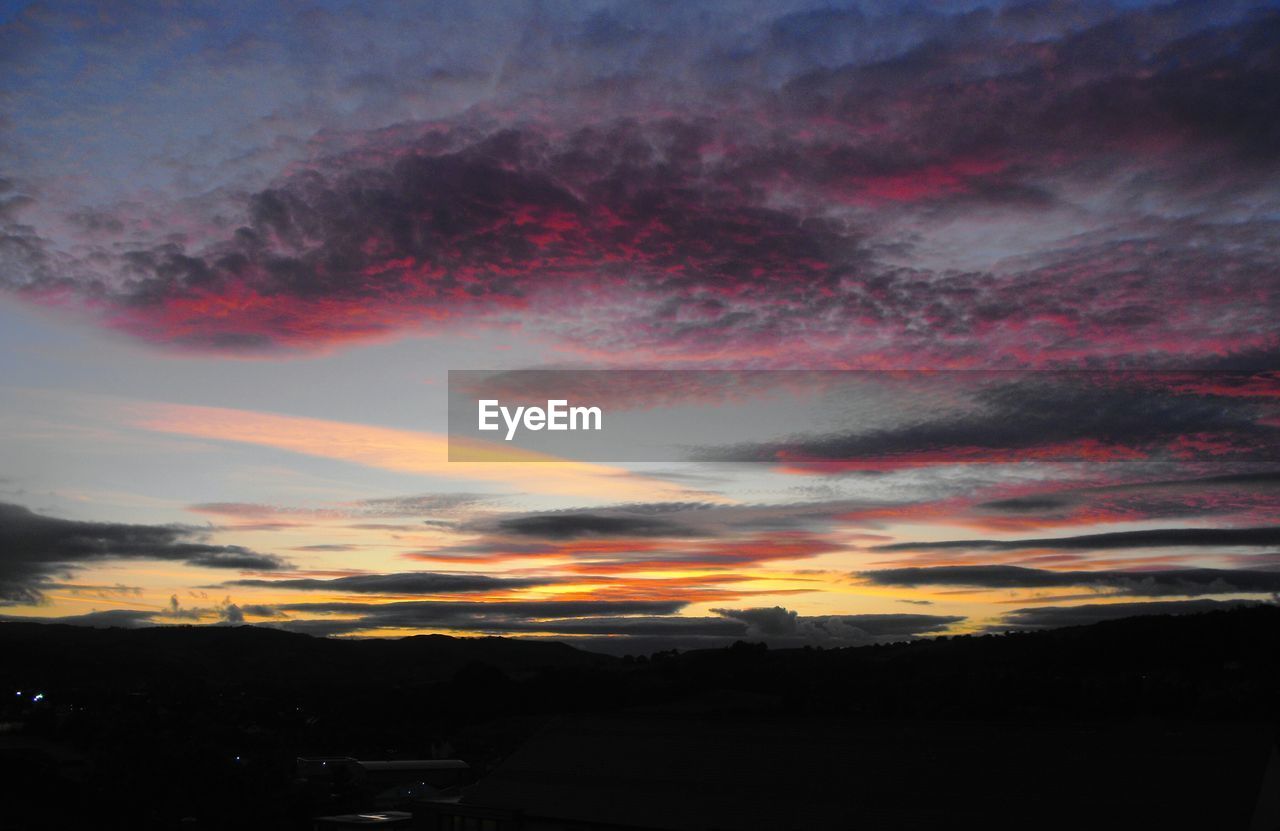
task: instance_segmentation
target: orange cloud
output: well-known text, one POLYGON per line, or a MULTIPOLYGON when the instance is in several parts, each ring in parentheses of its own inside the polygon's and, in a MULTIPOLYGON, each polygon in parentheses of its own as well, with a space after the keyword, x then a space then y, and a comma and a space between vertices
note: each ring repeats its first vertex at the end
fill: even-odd
POLYGON ((461 463, 448 461, 448 437, 441 434, 225 408, 164 404, 140 404, 129 406, 131 423, 144 429, 222 441, 259 445, 391 471, 499 483, 520 492, 617 499, 715 499, 705 493, 636 475, 620 468, 566 461, 535 461, 542 458, 529 453, 530 462, 461 463))

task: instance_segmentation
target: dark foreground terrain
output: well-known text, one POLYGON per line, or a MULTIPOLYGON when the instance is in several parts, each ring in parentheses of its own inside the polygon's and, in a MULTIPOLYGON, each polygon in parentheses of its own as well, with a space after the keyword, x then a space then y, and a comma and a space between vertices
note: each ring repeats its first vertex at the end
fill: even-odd
MULTIPOLYGON (((848 649, 771 650, 744 643, 725 649, 618 659, 548 643, 429 636, 390 641, 332 641, 255 627, 171 627, 128 630, 0 623, 0 792, 0 828, 311 828, 313 816, 373 810, 373 794, 353 784, 316 787, 299 779, 297 757, 338 756, 380 760, 454 758, 468 762, 474 786, 442 793, 497 816, 487 828, 515 828, 500 816, 560 817, 546 828, 1139 828, 1272 829, 1264 782, 1274 749, 1280 690, 1280 607, 1263 606, 1187 616, 1137 618, 1048 632, 962 637, 848 649)), ((444 827, 453 820, 419 814, 418 827, 444 827)))

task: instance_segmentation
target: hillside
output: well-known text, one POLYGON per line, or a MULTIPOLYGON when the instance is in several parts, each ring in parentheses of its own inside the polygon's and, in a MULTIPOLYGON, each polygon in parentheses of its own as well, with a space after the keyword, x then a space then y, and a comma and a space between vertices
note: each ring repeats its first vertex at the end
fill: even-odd
MULTIPOLYGON (((21 623, 1 624, 0 776, 19 786, 21 827, 64 827, 70 805, 47 822, 42 807, 72 788, 99 809, 130 816, 136 827, 167 828, 185 816, 201 819, 194 827, 303 828, 324 806, 295 790, 292 764, 299 755, 345 755, 368 759, 460 757, 481 777, 559 717, 623 718, 693 743, 713 721, 734 735, 759 728, 796 736, 820 735, 840 724, 843 736, 881 737, 887 746, 908 735, 928 754, 930 736, 964 736, 965 757, 981 766, 1002 760, 1012 736, 1067 735, 1081 760, 1096 743, 1127 746, 1129 736, 1207 735, 1254 735, 1259 749, 1271 742, 1280 690, 1280 607, 1262 606, 1178 617, 1135 618, 1053 631, 948 638, 859 648, 771 650, 745 642, 726 649, 611 659, 562 644, 494 638, 415 637, 396 640, 329 640, 253 627, 188 627, 103 630, 21 623)), ((930 768, 912 752, 915 775, 928 777, 930 768)))

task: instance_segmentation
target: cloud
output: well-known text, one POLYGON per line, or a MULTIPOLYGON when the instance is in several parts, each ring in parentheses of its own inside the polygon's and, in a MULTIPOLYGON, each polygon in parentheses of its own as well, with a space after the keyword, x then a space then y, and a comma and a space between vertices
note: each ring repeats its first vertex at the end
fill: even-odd
POLYGON ((954 566, 914 567, 857 572, 855 576, 873 584, 903 586, 961 586, 992 589, 1062 587, 1081 586, 1123 595, 1163 596, 1249 593, 1268 594, 1280 591, 1280 571, 1237 570, 1202 568, 1137 571, 1054 571, 1006 565, 958 565, 954 566))
POLYGON ((1210 547, 1263 547, 1280 545, 1280 525, 1244 528, 1170 528, 1097 533, 1058 537, 998 540, 990 539, 901 542, 872 546, 877 551, 934 551, 938 550, 1001 551, 1052 550, 1077 551, 1101 551, 1149 548, 1210 547))
POLYGON ((525 559, 568 560, 560 569, 583 575, 621 574, 669 569, 689 569, 719 571, 757 564, 807 558, 842 549, 839 540, 819 532, 789 531, 747 532, 710 540, 652 536, 630 537, 586 537, 530 541, 494 535, 469 543, 413 552, 407 556, 418 560, 449 563, 490 562, 525 559))
POLYGON ((834 500, 827 502, 740 503, 726 502, 648 502, 613 505, 587 510, 573 508, 554 512, 504 513, 463 524, 460 530, 474 534, 465 541, 417 550, 406 555, 413 559, 450 565, 525 560, 547 560, 550 565, 588 576, 668 568, 724 571, 752 564, 806 558, 842 549, 844 538, 835 533, 842 513, 869 503, 850 500, 834 500))
POLYGON ((716 194, 728 188, 697 173, 696 145, 709 140, 695 125, 672 122, 642 127, 622 121, 578 132, 571 146, 554 146, 528 129, 499 129, 481 137, 429 135, 385 167, 312 173, 256 194, 241 209, 250 219, 225 241, 197 253, 170 242, 122 254, 119 267, 131 286, 116 319, 124 329, 192 347, 241 350, 369 338, 412 326, 426 316, 439 321, 527 307, 536 286, 566 289, 590 275, 640 276, 657 285, 689 273, 706 285, 770 272, 775 292, 816 282, 833 283, 847 267, 832 261, 833 252, 856 249, 858 243, 817 218, 803 222, 785 213, 716 194), (327 297, 352 307, 337 318, 327 297), (627 158, 653 153, 638 170, 627 158))
MULTIPOLYGON (((185 607, 176 594, 172 594, 165 609, 152 614, 152 621, 157 622, 188 621, 194 623, 201 623, 212 621, 222 624, 239 625, 246 623, 248 617, 275 618, 288 617, 284 613, 272 606, 256 604, 236 604, 229 596, 211 606, 185 607)), ((204 599, 207 595, 202 591, 191 591, 190 595, 204 599)))
MULTIPOLYGON (((169 599, 168 606, 161 612, 157 613, 158 616, 179 620, 199 621, 209 610, 198 608, 184 608, 177 595, 173 594, 169 599)), ((225 615, 225 608, 218 611, 219 615, 225 615)))
POLYGON ((799 470, 842 471, 978 462, 1059 461, 1127 461, 1157 459, 1260 462, 1280 460, 1280 431, 1275 427, 1277 382, 1273 374, 1205 376, 1191 373, 1091 372, 976 373, 923 376, 886 374, 879 383, 905 400, 892 406, 901 413, 894 426, 798 437, 779 442, 700 448, 696 457, 708 461, 777 461, 799 470), (923 377, 931 382, 923 395, 916 387, 923 377), (1234 383, 1243 379, 1255 380, 1253 387, 1234 383))
POLYGON ((5 552, 0 564, 0 601, 6 605, 41 603, 44 590, 52 586, 56 578, 95 562, 124 559, 176 561, 199 567, 261 571, 281 569, 288 564, 283 558, 231 545, 217 545, 201 541, 205 529, 176 525, 145 525, 68 520, 40 515, 20 505, 0 503, 0 548, 5 552))
POLYGON ((92 585, 61 582, 56 587, 61 591, 65 591, 76 595, 91 596, 103 599, 108 599, 133 596, 140 596, 144 593, 141 586, 131 586, 117 583, 112 585, 92 585))
POLYGON ((269 626, 291 632, 309 635, 315 637, 331 637, 348 635, 363 628, 359 625, 348 620, 334 619, 309 619, 307 620, 291 620, 268 624, 269 626))
POLYGON ((189 506, 188 510, 204 514, 228 517, 240 520, 260 520, 283 517, 313 519, 367 519, 433 516, 454 514, 484 502, 495 500, 497 496, 466 492, 458 492, 366 499, 332 506, 316 508, 233 502, 202 503, 189 506))
POLYGON ((184 608, 175 595, 171 597, 168 606, 160 611, 146 610, 114 609, 90 612, 84 614, 47 617, 0 615, 0 621, 74 625, 98 628, 133 628, 162 625, 173 622, 192 624, 212 619, 224 624, 239 625, 248 622, 246 616, 266 618, 284 618, 283 613, 273 607, 254 604, 241 605, 226 601, 213 608, 184 608))
POLYGON ((355 575, 331 579, 299 578, 274 580, 248 579, 230 581, 225 585, 278 589, 396 595, 414 594, 430 595, 503 591, 549 585, 563 581, 559 578, 505 577, 480 574, 405 572, 407 573, 355 575))
POLYGON ((1208 516, 1232 517, 1233 524, 1244 524, 1265 521, 1280 507, 1280 473, 1258 470, 1236 473, 1173 479, 1144 476, 1136 479, 1122 471, 1115 481, 1090 484, 1044 482, 1028 484, 1005 492, 1023 494, 977 501, 973 505, 973 522, 995 529, 1077 524, 1104 521, 1189 518, 1208 516))
POLYGON ((281 605, 282 610, 335 614, 366 614, 379 619, 400 619, 415 618, 426 621, 470 620, 477 617, 510 618, 570 618, 604 613, 625 614, 673 614, 686 604, 680 601, 529 600, 497 602, 479 601, 409 601, 389 603, 370 603, 351 601, 335 601, 281 605))
POLYGON ((44 617, 0 615, 0 621, 87 626, 97 628, 137 628, 143 626, 155 625, 153 620, 158 613, 154 611, 121 609, 102 610, 83 614, 52 617, 44 617))
POLYGON ((285 617, 284 613, 274 607, 260 604, 235 604, 241 616, 246 615, 267 618, 274 618, 285 617))
POLYGON ((744 638, 760 640, 779 646, 827 645, 848 646, 908 639, 941 630, 964 619, 956 616, 899 614, 838 615, 809 617, 778 607, 770 609, 714 609, 715 617, 678 616, 684 601, 552 600, 548 601, 416 601, 376 604, 349 602, 291 604, 280 608, 306 616, 280 625, 287 629, 330 635, 356 633, 385 629, 427 629, 509 635, 577 638, 597 648, 600 638, 626 638, 625 642, 607 651, 625 650, 628 642, 644 643, 647 648, 685 648, 691 646, 723 646, 744 638), (352 615, 347 619, 309 617, 319 615, 352 615))
POLYGON ((1186 4, 1057 10, 1047 7, 833 9, 803 2, 778 8, 709 2, 685 11, 648 3, 616 7, 418 8, 383 17, 279 9, 271 27, 237 13, 212 23, 199 9, 184 10, 171 30, 132 12, 110 30, 74 15, 29 13, 2 34, 10 60, 36 69, 13 77, 11 143, 31 184, 15 182, 0 239, 0 270, 10 291, 36 302, 92 308, 106 324, 168 348, 222 351, 314 349, 403 333, 517 323, 585 356, 712 364, 906 366, 1154 364, 1197 365, 1273 351, 1280 296, 1274 288, 1277 78, 1275 10, 1186 4), (76 48, 99 83, 79 90, 55 83, 64 48, 76 48), (84 142, 121 121, 136 125, 137 142, 84 142), (159 78, 124 71, 124 57, 171 68, 159 78), (353 30, 368 49, 334 49, 353 30), (78 197, 44 183, 73 176, 78 197), (224 98, 230 88, 255 90, 253 97, 224 98), (51 148, 82 148, 71 161, 51 148))
POLYGON ((965 619, 955 616, 904 614, 876 614, 804 616, 782 607, 745 609, 711 609, 718 615, 745 624, 745 636, 780 644, 803 644, 841 646, 852 646, 891 640, 901 640, 942 630, 965 619))
POLYGON ((517 536, 556 540, 565 540, 586 537, 679 537, 701 536, 703 533, 660 518, 636 515, 607 515, 596 513, 562 512, 498 520, 495 524, 499 531, 517 536))
POLYGON ((673 615, 687 604, 680 600, 538 600, 508 601, 405 601, 386 603, 371 603, 348 601, 284 604, 277 607, 280 611, 300 614, 309 617, 315 615, 350 616, 345 619, 315 619, 291 622, 288 626, 300 632, 298 625, 322 627, 328 635, 382 629, 413 629, 475 631, 490 633, 523 633, 560 631, 563 626, 586 625, 563 622, 573 619, 587 619, 599 616, 673 615))
POLYGON ((1103 604, 1093 604, 1067 607, 1047 606, 1018 609, 1005 615, 1000 623, 992 628, 996 630, 1017 629, 1036 629, 1083 625, 1136 616, 1190 614, 1255 605, 1257 601, 1220 601, 1204 599, 1198 600, 1103 604))
MULTIPOLYGON (((138 427, 161 432, 269 447, 391 471, 499 483, 508 488, 519 487, 529 492, 618 498, 652 498, 656 495, 674 498, 707 495, 676 485, 649 480, 614 467, 570 462, 551 464, 505 463, 459 464, 448 462, 448 437, 441 434, 225 408, 142 403, 132 406, 122 415, 138 427)), ((269 507, 236 503, 213 503, 213 511, 263 514, 269 507)))

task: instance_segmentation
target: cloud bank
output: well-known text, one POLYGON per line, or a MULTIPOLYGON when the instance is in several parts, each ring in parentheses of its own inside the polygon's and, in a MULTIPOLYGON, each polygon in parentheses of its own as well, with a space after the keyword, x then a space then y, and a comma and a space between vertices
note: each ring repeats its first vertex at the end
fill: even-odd
POLYGON ((178 525, 146 525, 68 520, 37 514, 22 506, 0 503, 0 600, 4 605, 40 603, 45 591, 67 575, 92 563, 113 560, 146 560, 175 561, 202 568, 254 571, 270 571, 284 568, 288 562, 275 555, 259 553, 240 546, 214 544, 201 541, 205 529, 178 525))
POLYGON ((703 4, 676 14, 664 3, 572 7, 514 6, 497 17, 476 7, 442 4, 343 21, 316 9, 271 22, 228 17, 219 30, 259 29, 224 58, 200 36, 106 34, 71 12, 19 15, 0 36, 33 72, 11 76, 5 99, 18 113, 8 144, 30 175, 6 182, 0 261, 5 287, 30 301, 86 308, 107 325, 169 348, 221 351, 307 350, 404 333, 449 332, 453 326, 512 322, 597 361, 618 354, 657 362, 848 366, 1267 365, 1277 349, 1276 218, 1280 17, 1271 9, 1204 3, 1119 8, 1100 3, 1068 13, 1048 3, 964 8, 703 4), (118 104, 144 123, 190 88, 192 117, 212 134, 183 152, 165 148, 173 175, 153 184, 147 204, 115 174, 143 162, 115 142, 92 147, 91 202, 66 194, 36 140, 97 123, 103 107, 118 104), (120 78, 57 98, 58 37, 97 41, 101 61, 128 52, 183 67, 164 81, 143 79, 126 98, 120 78), (208 100, 207 77, 230 79, 258 90, 237 108, 208 100), (286 104, 307 72, 309 109, 286 104), (377 46, 357 58, 345 33, 377 46))

